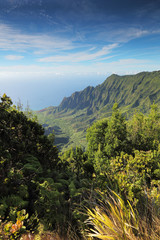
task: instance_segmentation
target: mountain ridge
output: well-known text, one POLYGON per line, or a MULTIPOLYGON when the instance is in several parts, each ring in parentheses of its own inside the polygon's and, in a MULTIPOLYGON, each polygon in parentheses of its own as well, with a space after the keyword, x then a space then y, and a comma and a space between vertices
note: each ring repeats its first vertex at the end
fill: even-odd
POLYGON ((83 146, 87 145, 84 139, 86 130, 94 121, 111 115, 112 108, 114 103, 117 102, 122 112, 126 114, 130 117, 135 110, 141 110, 144 114, 148 112, 151 104, 156 103, 160 103, 160 71, 155 71, 153 72, 143 72, 133 75, 128 75, 120 76, 116 74, 113 74, 106 79, 103 83, 96 86, 97 87, 88 86, 83 90, 78 92, 74 92, 70 97, 65 97, 62 101, 58 107, 49 107, 45 109, 38 111, 37 114, 39 120, 41 124, 45 124, 46 134, 50 133, 53 129, 55 131, 56 139, 57 139, 55 143, 61 148, 66 144, 66 148, 68 146, 74 145, 74 141, 83 146))

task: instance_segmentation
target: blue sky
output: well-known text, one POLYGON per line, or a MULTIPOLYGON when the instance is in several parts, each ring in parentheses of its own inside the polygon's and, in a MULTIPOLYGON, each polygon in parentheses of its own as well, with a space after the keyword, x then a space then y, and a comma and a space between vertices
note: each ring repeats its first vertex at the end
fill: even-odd
POLYGON ((143 71, 149 71, 160 70, 160 0, 141 0, 137 1, 129 0, 36 0, 0 0, 0 96, 5 92, 12 98, 14 102, 21 100, 24 105, 28 102, 31 108, 35 110, 39 109, 52 105, 58 105, 64 97, 83 89, 89 85, 95 86, 103 82, 112 72, 120 75, 133 74, 143 71))

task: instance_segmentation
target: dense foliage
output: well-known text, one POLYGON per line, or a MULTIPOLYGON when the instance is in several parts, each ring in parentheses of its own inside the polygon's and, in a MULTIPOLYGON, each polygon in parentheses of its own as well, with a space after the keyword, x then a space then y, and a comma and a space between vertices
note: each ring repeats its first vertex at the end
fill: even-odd
POLYGON ((54 136, 49 134, 48 138, 44 133, 42 126, 38 124, 34 118, 29 118, 22 112, 18 110, 12 104, 12 100, 3 94, 0 104, 0 195, 1 236, 5 233, 9 239, 14 239, 18 238, 21 230, 35 231, 41 225, 46 229, 54 230, 58 231, 60 235, 66 235, 68 239, 82 239, 85 226, 85 221, 87 217, 84 213, 86 208, 93 208, 102 201, 110 188, 118 194, 120 194, 126 210, 128 200, 133 207, 143 219, 147 219, 149 226, 152 227, 153 217, 159 214, 160 200, 160 117, 157 106, 153 104, 148 115, 136 112, 130 120, 126 120, 124 116, 120 111, 117 103, 114 104, 111 117, 95 122, 87 131, 87 149, 85 150, 80 147, 72 148, 58 155, 58 150, 53 144, 54 136))
MULTIPOLYGON (((111 118, 96 121, 87 131, 87 140, 88 144, 86 152, 78 151, 79 148, 68 150, 62 155, 63 162, 69 162, 68 166, 71 171, 72 168, 72 180, 73 200, 78 206, 82 205, 92 208, 100 201, 104 201, 101 195, 97 195, 97 190, 104 194, 107 194, 110 188, 120 194, 126 204, 128 200, 138 212, 142 219, 146 219, 148 225, 146 225, 149 230, 155 216, 159 216, 160 198, 160 115, 157 106, 153 104, 148 115, 145 115, 140 112, 136 112, 130 120, 126 121, 125 117, 119 110, 117 104, 114 104, 111 118), (80 194, 80 198, 76 199, 77 194, 80 194)), ((77 205, 73 205, 73 209, 77 209, 77 205)))
POLYGON ((58 152, 56 147, 52 146, 52 142, 44 134, 44 130, 41 125, 40 125, 32 119, 28 119, 23 113, 18 111, 12 104, 11 99, 4 94, 0 103, 0 183, 0 216, 3 221, 8 220, 16 222, 17 212, 25 209, 29 215, 29 219, 26 223, 26 227, 30 228, 36 226, 39 221, 43 222, 46 227, 54 227, 59 220, 59 209, 63 196, 62 196, 60 183, 57 183, 58 175, 58 152), (51 216, 57 216, 58 216, 54 218, 51 216))

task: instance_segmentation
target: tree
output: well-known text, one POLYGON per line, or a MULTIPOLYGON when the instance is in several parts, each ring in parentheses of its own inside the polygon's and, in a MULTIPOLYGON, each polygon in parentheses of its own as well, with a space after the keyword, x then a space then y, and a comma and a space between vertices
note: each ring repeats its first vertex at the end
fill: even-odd
POLYGON ((112 115, 108 123, 108 127, 105 136, 105 149, 106 155, 110 158, 118 155, 122 152, 121 151, 125 152, 129 150, 128 147, 127 131, 127 127, 126 123, 125 118, 119 110, 118 108, 118 104, 116 102, 113 107, 112 114, 112 115))
POLYGON ((102 119, 104 120, 100 120, 94 123, 93 124, 88 130, 87 128, 87 134, 86 136, 88 144, 87 147, 87 152, 90 164, 94 164, 93 165, 97 172, 98 171, 100 170, 106 158, 105 145, 105 137, 108 126, 108 120, 106 119, 102 119))
MULTIPOLYGON (((0 179, 1 183, 0 188, 0 215, 4 221, 6 218, 11 219, 16 217, 16 212, 25 209, 30 214, 30 218, 36 212, 35 205, 41 199, 39 198, 40 190, 38 187, 45 178, 52 177, 53 181, 56 181, 56 177, 58 174, 58 150, 44 134, 44 130, 41 125, 40 125, 32 119, 28 119, 23 113, 18 111, 12 104, 12 100, 4 94, 0 103, 0 179)), ((40 212, 36 214, 42 214, 40 212)))
POLYGON ((156 105, 154 103, 151 107, 151 109, 149 115, 147 116, 139 112, 135 113, 132 118, 128 125, 128 129, 130 141, 132 146, 132 149, 143 150, 143 151, 154 150, 158 150, 158 146, 160 141, 160 114, 158 113, 158 109, 156 105))
POLYGON ((88 147, 87 149, 89 157, 93 163, 94 166, 97 172, 101 172, 106 170, 108 168, 110 159, 115 156, 120 155, 121 151, 126 152, 130 151, 130 150, 127 133, 127 127, 125 119, 118 109, 118 105, 116 102, 113 107, 113 110, 112 115, 110 119, 104 119, 97 122, 92 125, 87 131, 87 135, 88 147))

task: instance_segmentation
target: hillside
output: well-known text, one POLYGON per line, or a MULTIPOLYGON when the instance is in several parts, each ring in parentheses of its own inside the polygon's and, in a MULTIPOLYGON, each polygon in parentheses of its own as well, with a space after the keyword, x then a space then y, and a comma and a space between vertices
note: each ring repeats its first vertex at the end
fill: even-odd
POLYGON ((89 86, 82 91, 73 93, 70 97, 64 98, 60 105, 57 107, 49 107, 45 109, 38 111, 37 114, 39 121, 45 128, 47 134, 52 132, 54 130, 56 138, 55 143, 59 148, 66 148, 72 145, 79 145, 86 146, 85 136, 86 130, 95 120, 110 116, 111 114, 112 107, 116 100, 122 112, 124 112, 129 118, 135 110, 139 110, 143 112, 143 113, 147 113, 149 109, 151 104, 154 102, 159 105, 160 101, 160 71, 156 71, 154 72, 144 72, 133 75, 117 76, 119 75, 114 74, 109 77, 100 85, 94 88, 94 87, 89 86))

